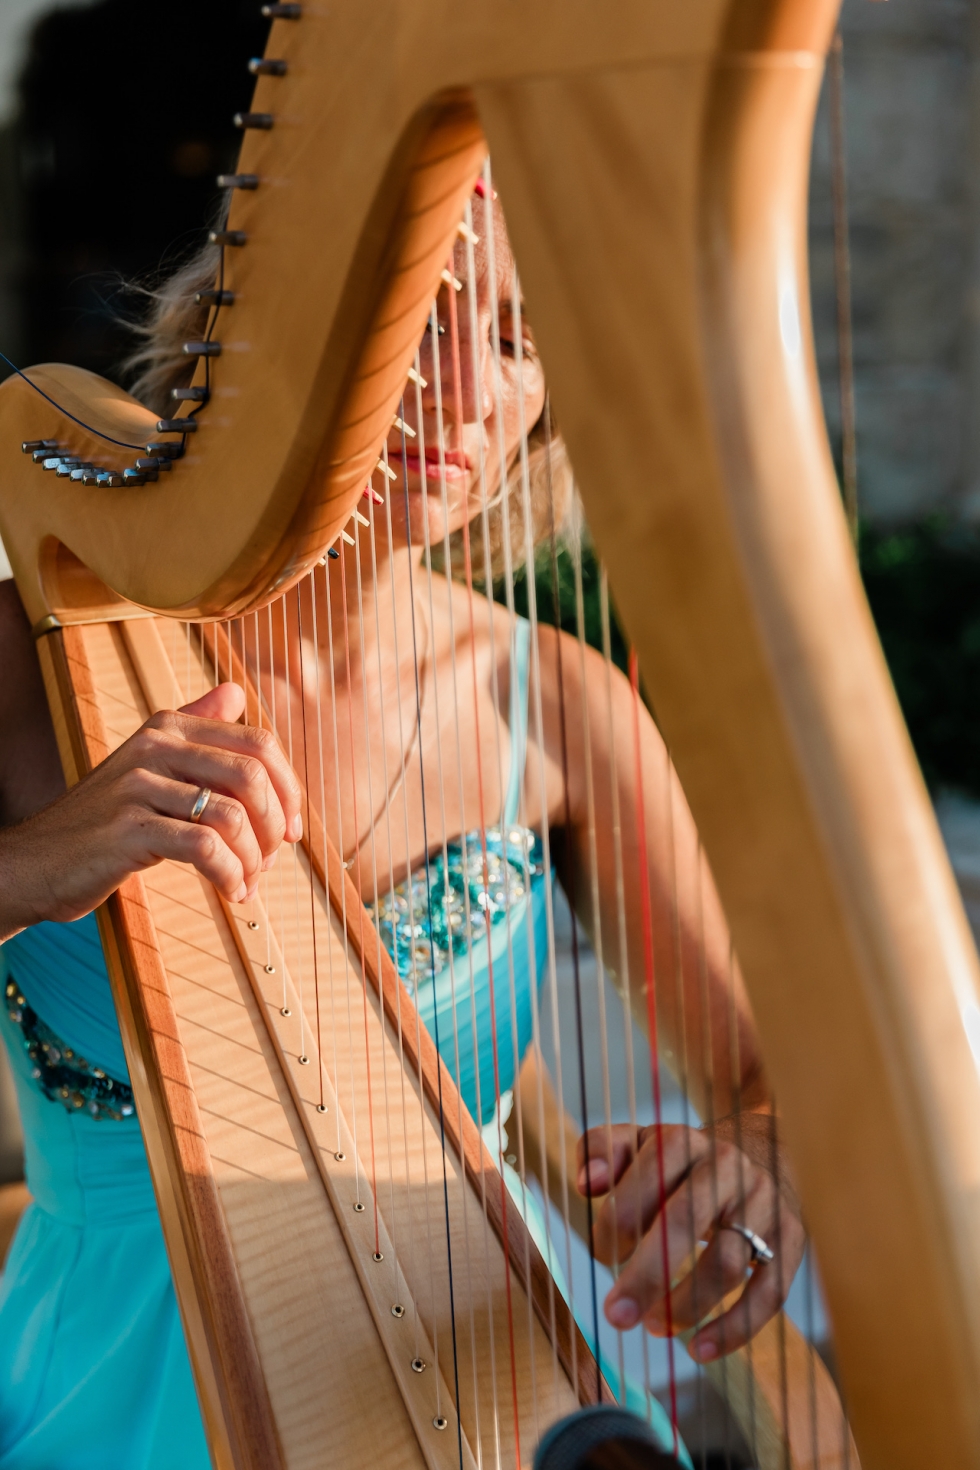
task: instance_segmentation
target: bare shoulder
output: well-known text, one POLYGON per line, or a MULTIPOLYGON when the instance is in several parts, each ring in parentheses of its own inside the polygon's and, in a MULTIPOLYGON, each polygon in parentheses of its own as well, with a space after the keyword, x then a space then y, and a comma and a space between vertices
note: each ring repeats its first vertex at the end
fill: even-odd
POLYGON ((0 581, 0 667, 4 672, 0 684, 0 825, 9 825, 20 820, 55 798, 64 788, 64 781, 31 630, 13 580, 0 581))
POLYGON ((498 679, 506 686, 509 680, 510 638, 510 615, 506 607, 476 590, 471 594, 464 584, 454 580, 449 583, 452 608, 455 641, 458 650, 469 647, 471 636, 475 645, 478 664, 485 672, 489 672, 490 662, 495 664, 498 679))

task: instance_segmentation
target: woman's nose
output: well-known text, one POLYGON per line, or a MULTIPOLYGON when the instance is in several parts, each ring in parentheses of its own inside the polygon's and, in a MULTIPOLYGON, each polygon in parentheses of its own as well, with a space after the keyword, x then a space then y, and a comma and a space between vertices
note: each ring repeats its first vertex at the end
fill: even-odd
POLYGON ((488 332, 486 342, 480 342, 475 353, 471 334, 460 327, 455 348, 452 331, 448 328, 438 336, 437 348, 430 345, 429 364, 432 370, 428 375, 430 381, 423 394, 423 405, 427 412, 437 413, 438 407, 435 385, 435 357, 438 352, 440 398, 443 417, 447 425, 461 420, 462 425, 484 423, 492 412, 494 403, 492 357, 488 332))

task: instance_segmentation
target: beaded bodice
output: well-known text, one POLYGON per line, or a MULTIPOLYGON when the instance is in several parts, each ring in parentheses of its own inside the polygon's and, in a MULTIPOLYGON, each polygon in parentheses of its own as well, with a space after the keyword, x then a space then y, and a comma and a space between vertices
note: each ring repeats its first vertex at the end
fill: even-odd
POLYGON ((31 1075, 39 1088, 49 1100, 61 1103, 68 1111, 83 1111, 97 1120, 119 1120, 131 1116, 134 1110, 133 1094, 129 1086, 110 1077, 104 1070, 93 1065, 55 1034, 31 1008, 15 980, 9 979, 4 987, 8 1015, 19 1031, 24 1048, 31 1065, 31 1075))
POLYGON ((453 841, 380 899, 375 908, 375 918, 383 941, 401 978, 413 989, 442 975, 454 956, 463 956, 487 937, 488 926, 491 931, 520 910, 534 880, 545 873, 541 839, 532 829, 509 823, 503 833, 499 826, 486 830, 486 874, 481 834, 477 829, 453 841))

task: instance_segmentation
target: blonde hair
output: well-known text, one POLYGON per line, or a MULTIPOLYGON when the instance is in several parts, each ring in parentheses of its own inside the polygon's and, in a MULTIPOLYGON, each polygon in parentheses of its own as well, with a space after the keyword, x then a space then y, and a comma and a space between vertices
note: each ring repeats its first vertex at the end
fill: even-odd
MULTIPOLYGON (((221 247, 209 243, 159 287, 136 286, 132 290, 150 303, 145 322, 130 325, 139 343, 122 365, 131 382, 131 394, 164 417, 172 406, 171 389, 189 385, 197 362, 183 353, 184 342, 203 337, 211 308, 195 296, 213 287, 220 267, 221 247)), ((544 410, 527 437, 528 508, 530 519, 530 545, 535 547, 562 533, 572 501, 572 474, 565 447, 547 397, 544 410)), ((525 500, 522 463, 519 455, 508 469, 505 493, 497 497, 488 509, 489 544, 484 546, 484 517, 478 515, 469 528, 473 577, 482 582, 489 566, 490 580, 497 580, 506 570, 508 532, 511 566, 515 572, 525 564, 528 542, 525 525, 525 500)), ((464 576, 464 537, 460 530, 450 538, 451 569, 454 577, 464 576)))
POLYGON ((197 362, 182 352, 185 341, 201 338, 206 330, 210 307, 195 300, 197 294, 214 286, 220 263, 221 247, 209 243, 159 287, 133 286, 131 291, 150 303, 145 322, 129 324, 139 344, 121 365, 130 382, 130 392, 154 412, 166 415, 171 405, 171 389, 189 385, 197 362))

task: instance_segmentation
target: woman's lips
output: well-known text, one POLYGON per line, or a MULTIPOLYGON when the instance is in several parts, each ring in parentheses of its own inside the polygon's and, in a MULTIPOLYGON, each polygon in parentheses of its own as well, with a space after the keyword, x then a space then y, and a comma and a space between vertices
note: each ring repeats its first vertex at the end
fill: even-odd
MULTIPOLYGON (((426 448, 424 461, 426 479, 438 481, 442 478, 444 465, 446 481, 459 480, 469 477, 471 467, 468 458, 462 450, 446 450, 441 458, 438 450, 426 448)), ((403 463, 409 474, 420 475, 422 468, 422 458, 410 450, 403 455, 400 450, 393 452, 389 449, 388 456, 389 463, 397 472, 399 463, 403 463)))

